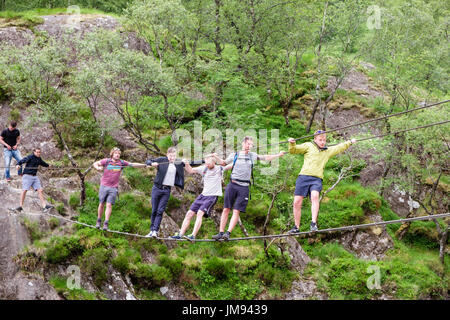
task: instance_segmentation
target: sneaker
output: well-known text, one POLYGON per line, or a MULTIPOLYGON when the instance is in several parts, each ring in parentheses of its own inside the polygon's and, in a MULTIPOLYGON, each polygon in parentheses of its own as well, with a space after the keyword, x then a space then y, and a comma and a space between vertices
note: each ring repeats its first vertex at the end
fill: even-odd
POLYGON ((47 204, 42 210, 44 211, 42 212, 47 212, 51 209, 55 207, 52 205, 47 204))
POLYGON ((318 227, 316 223, 312 222, 311 221, 310 227, 310 231, 317 231, 318 229, 318 227))
POLYGON ((217 240, 221 240, 224 234, 223 232, 219 232, 218 234, 212 236, 212 239, 217 240))
POLYGON ((178 240, 182 238, 182 237, 178 231, 177 233, 174 234, 176 235, 170 236, 171 239, 175 239, 178 240))
POLYGON ((231 232, 227 231, 223 234, 222 238, 224 241, 228 241, 230 237, 230 233, 231 232))
POLYGON ((102 229, 104 231, 108 231, 109 230, 108 227, 109 222, 105 221, 102 229))
POLYGON ((102 228, 101 227, 101 219, 98 219, 95 227, 98 229, 102 228))
POLYGON ((293 234, 298 233, 300 232, 298 228, 295 226, 290 230, 289 229, 288 234, 293 234))
POLYGON ((6 178, 6 182, 11 182, 13 180, 10 178, 6 178))
POLYGON ((151 231, 145 236, 147 237, 156 238, 158 236, 156 231, 151 231))
POLYGON ((10 208, 11 211, 18 212, 22 212, 23 210, 24 209, 20 206, 16 208, 10 208))
POLYGON ((192 242, 193 241, 195 240, 195 236, 192 234, 191 234, 187 236, 184 236, 182 237, 192 242))

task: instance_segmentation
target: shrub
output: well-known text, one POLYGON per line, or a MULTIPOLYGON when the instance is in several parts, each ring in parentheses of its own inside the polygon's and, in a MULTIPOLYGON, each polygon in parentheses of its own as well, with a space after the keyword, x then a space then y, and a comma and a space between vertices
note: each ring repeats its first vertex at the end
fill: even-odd
POLYGON ((173 258, 167 255, 163 254, 159 256, 159 262, 161 266, 166 268, 171 271, 170 272, 174 279, 175 278, 179 277, 183 269, 183 261, 181 258, 177 257, 178 258, 173 258))
POLYGON ((93 277, 95 285, 99 286, 107 280, 108 276, 108 272, 107 263, 111 254, 110 250, 101 247, 85 251, 80 259, 80 263, 82 266, 83 270, 93 277))
POLYGON ((167 282, 171 281, 171 276, 170 272, 167 268, 159 266, 154 264, 150 265, 143 263, 137 263, 135 272, 131 276, 135 283, 138 287, 142 287, 153 288, 163 286, 167 282))
POLYGON ((76 236, 71 236, 69 237, 66 236, 62 237, 53 237, 50 241, 49 246, 45 253, 45 261, 55 264, 61 263, 66 261, 70 258, 82 252, 83 248, 80 243, 80 238, 76 236))
POLYGON ((208 259, 205 265, 205 268, 208 273, 215 277, 219 279, 224 279, 228 277, 235 272, 235 267, 234 260, 230 259, 223 259, 216 256, 213 257, 209 259, 208 259))
POLYGON ((130 272, 130 265, 135 265, 140 262, 142 262, 142 259, 140 254, 136 250, 126 248, 128 249, 121 250, 118 254, 112 261, 112 265, 123 274, 126 274, 130 272))

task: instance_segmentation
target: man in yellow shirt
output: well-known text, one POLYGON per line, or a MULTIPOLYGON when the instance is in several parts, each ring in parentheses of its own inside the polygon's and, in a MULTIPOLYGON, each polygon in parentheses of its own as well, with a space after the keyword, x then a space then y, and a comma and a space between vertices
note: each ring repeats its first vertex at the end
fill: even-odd
POLYGON ((349 148, 351 144, 356 143, 355 138, 332 147, 326 147, 326 134, 321 130, 317 130, 313 142, 308 142, 298 145, 295 144, 295 139, 289 138, 289 153, 294 154, 304 154, 304 162, 300 173, 296 181, 293 206, 295 226, 288 233, 298 233, 300 225, 302 203, 305 196, 310 196, 311 202, 312 221, 310 227, 310 231, 318 231, 317 220, 319 209, 319 195, 322 189, 323 171, 326 164, 331 157, 340 153, 349 148))

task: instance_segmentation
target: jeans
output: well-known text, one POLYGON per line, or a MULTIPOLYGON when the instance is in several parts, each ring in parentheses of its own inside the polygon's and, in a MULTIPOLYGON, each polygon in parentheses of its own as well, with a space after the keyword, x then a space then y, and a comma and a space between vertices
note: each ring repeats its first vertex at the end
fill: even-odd
POLYGON ((151 223, 150 231, 158 231, 161 223, 163 213, 165 210, 169 200, 171 191, 170 189, 161 189, 153 185, 151 197, 152 208, 151 223))
MULTIPOLYGON (((10 164, 13 157, 18 163, 21 159, 20 150, 9 150, 6 148, 4 148, 4 154, 5 172, 5 178, 8 179, 10 178, 10 164)), ((18 174, 20 175, 22 171, 20 168, 18 174)))

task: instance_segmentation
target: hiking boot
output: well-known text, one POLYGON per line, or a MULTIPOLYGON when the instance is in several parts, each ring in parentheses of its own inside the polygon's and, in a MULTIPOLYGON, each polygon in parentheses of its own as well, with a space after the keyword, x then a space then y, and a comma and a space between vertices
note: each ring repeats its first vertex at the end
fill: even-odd
POLYGON ((105 221, 103 227, 103 229, 101 230, 105 231, 109 231, 108 226, 109 222, 107 221, 105 221))
POLYGON ((300 232, 298 228, 295 226, 294 227, 286 233, 291 234, 299 233, 300 232))
POLYGON ((178 240, 182 238, 182 237, 178 231, 177 233, 174 234, 176 235, 170 236, 171 239, 175 239, 178 240))
POLYGON ((215 240, 221 240, 224 234, 223 232, 219 232, 218 234, 212 236, 212 239, 215 240))
POLYGON ((318 231, 318 227, 316 223, 312 222, 311 221, 310 227, 310 231, 318 231))
POLYGON ((52 205, 47 204, 42 210, 43 212, 47 212, 51 209, 55 207, 52 205))
POLYGON ((223 234, 222 239, 222 240, 227 241, 228 241, 230 237, 230 233, 231 232, 227 231, 223 234))
POLYGON ((102 228, 101 227, 101 219, 98 219, 95 227, 98 229, 102 228))

